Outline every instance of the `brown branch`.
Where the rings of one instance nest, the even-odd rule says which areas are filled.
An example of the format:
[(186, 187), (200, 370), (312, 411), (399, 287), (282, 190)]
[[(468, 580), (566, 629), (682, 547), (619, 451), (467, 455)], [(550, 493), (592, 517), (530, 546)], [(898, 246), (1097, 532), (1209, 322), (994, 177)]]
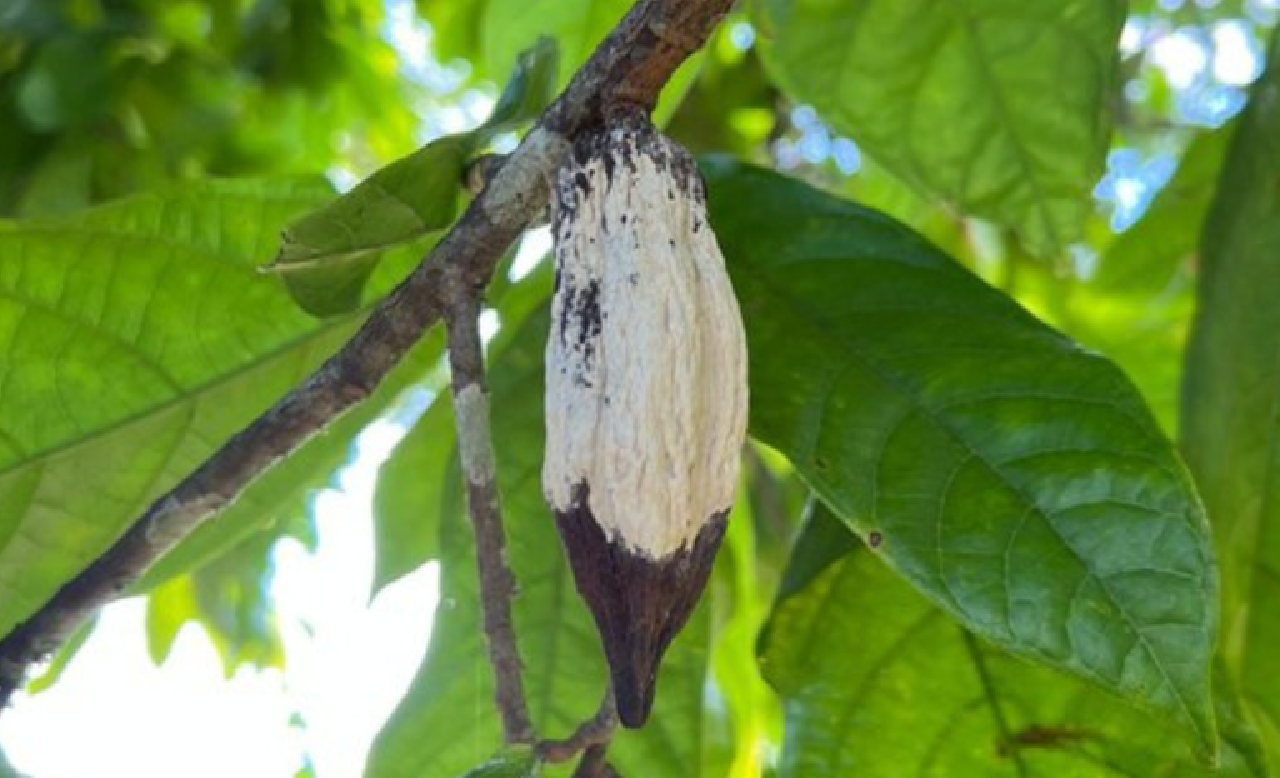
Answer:
[(618, 772), (605, 760), (608, 743), (604, 743), (591, 746), (585, 750), (573, 773), (571, 778), (619, 778)]
[(0, 642), (0, 706), (20, 686), (30, 665), (54, 652), (90, 614), (128, 589), (157, 559), (235, 498), (256, 478), (370, 394), (424, 332), (439, 321), (445, 309), (440, 290), (456, 283), (475, 288), (486, 286), (501, 255), (545, 204), (547, 178), (563, 161), (568, 138), (595, 122), (620, 101), (650, 107), (676, 67), (701, 44), (732, 5), (732, 0), (639, 0), (578, 73), (569, 85), (422, 265), (376, 308), (359, 332), (315, 373), (219, 449), (204, 464), (155, 501), (113, 545)]
[(480, 289), (456, 285), (446, 288), (448, 349), (458, 446), (466, 487), (468, 507), (474, 531), (483, 625), (495, 681), (494, 698), (501, 717), (505, 743), (533, 743), (535, 739), (524, 696), (518, 647), (512, 621), (511, 602), (515, 592), (515, 580), (507, 564), (496, 463), (490, 428), (489, 401), (481, 339), (478, 327)]
[(592, 718), (582, 723), (569, 737), (562, 740), (541, 740), (537, 746), (538, 754), (543, 761), (553, 763), (561, 763), (569, 761), (581, 753), (597, 750), (602, 760), (604, 750), (611, 740), (617, 725), (617, 713), (612, 689), (610, 687), (597, 711)]

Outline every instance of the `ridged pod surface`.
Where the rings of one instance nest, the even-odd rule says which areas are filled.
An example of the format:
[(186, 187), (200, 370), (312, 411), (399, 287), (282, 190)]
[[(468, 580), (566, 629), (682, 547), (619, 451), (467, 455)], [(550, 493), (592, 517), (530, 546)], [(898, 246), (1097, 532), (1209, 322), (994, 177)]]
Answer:
[(559, 173), (553, 200), (556, 282), (546, 363), (547, 449), (543, 472), (544, 493), (555, 515), (579, 590), (596, 619), (610, 667), (621, 722), (628, 727), (642, 726), (652, 706), (657, 669), (668, 645), (689, 617), (707, 581), (735, 493), (747, 413), (746, 348), (741, 317), (716, 239), (707, 221), (703, 183), (689, 154), (640, 117), (615, 122), (577, 140), (570, 162)]

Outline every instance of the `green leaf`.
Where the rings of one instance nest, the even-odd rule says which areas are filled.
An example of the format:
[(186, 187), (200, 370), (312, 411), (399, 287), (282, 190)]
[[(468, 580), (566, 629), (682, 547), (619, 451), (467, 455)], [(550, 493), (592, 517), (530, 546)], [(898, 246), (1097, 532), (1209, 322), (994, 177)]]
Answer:
[(767, 677), (785, 700), (786, 733), (779, 765), (779, 778), (802, 778), (855, 774), (861, 778), (964, 775), (968, 778), (1058, 778), (1199, 777), (1263, 778), (1246, 742), (1240, 750), (1224, 717), (1224, 733), (1229, 733), (1218, 773), (1199, 765), (1197, 754), (1115, 699), (1078, 680), (1022, 662), (972, 637), (940, 610), (913, 591), (863, 545), (833, 557), (826, 544), (840, 521), (819, 505), (797, 546), (792, 564), (802, 585), (777, 603), (762, 648), (761, 663)]
[(1229, 123), (1219, 128), (1199, 134), (1183, 153), (1176, 174), (1154, 199), (1140, 221), (1117, 237), (1104, 255), (1094, 284), (1101, 289), (1120, 292), (1161, 293), (1175, 284), (1189, 284), (1201, 229), (1235, 123)]
[(480, 129), (480, 144), (493, 135), (514, 129), (520, 124), (537, 118), (555, 97), (559, 64), (559, 49), (556, 39), (543, 35), (517, 57), (514, 71), (489, 117)]
[(270, 554), (277, 538), (275, 532), (259, 534), (197, 570), (169, 580), (152, 591), (147, 603), (146, 622), (149, 654), (155, 665), (163, 664), (183, 626), (193, 622), (203, 628), (220, 656), (226, 676), (230, 677), (239, 666), (248, 665), (259, 668), (283, 668), (285, 664), (283, 639), (277, 625), (275, 609), (268, 595), (273, 572)]
[(1014, 227), (1033, 254), (1057, 255), (1081, 236), (1082, 226), (1092, 207), (1090, 191), (1102, 172), (1110, 125), (1107, 106), (1116, 76), (1116, 45), (1127, 13), (1123, 0), (1077, 0), (1073, 2), (1025, 2), (1021, 0), (866, 0), (857, 3), (808, 0), (764, 0), (757, 4), (764, 60), (782, 88), (794, 99), (812, 104), (838, 131), (848, 134), (895, 174), (973, 214)]
[(23, 73), (13, 92), (21, 118), (32, 127), (44, 132), (52, 132), (90, 124), (105, 112), (119, 85), (111, 80), (110, 53), (111, 36), (102, 30), (92, 34), (58, 36), (38, 47), (32, 66)]
[(349, 311), (357, 307), (366, 282), (382, 251), (420, 238), (449, 225), (453, 220), (462, 172), (472, 144), (469, 134), (443, 137), (378, 170), (347, 193), (289, 225), (283, 232), (281, 245), (275, 260), (263, 270), (281, 274), (291, 294), (303, 309), (320, 317)]
[(777, 593), (777, 600), (784, 600), (808, 587), (817, 576), (832, 563), (843, 558), (853, 549), (860, 546), (857, 536), (828, 508), (818, 500), (811, 500), (806, 509), (803, 528), (797, 539)]
[(765, 171), (724, 162), (707, 166), (710, 210), (746, 320), (751, 369), (751, 434), (788, 456), (813, 489), (865, 538), (879, 532), (882, 553), (911, 583), (977, 633), (1004, 648), (1080, 675), (1181, 725), (1207, 754), (1216, 743), (1208, 690), (1218, 591), (1205, 518), (1185, 469), (1130, 383), (1111, 363), (1070, 343), (904, 228), (885, 217)]
[(415, 4), (419, 14), (430, 23), (432, 32), (432, 47), (437, 57), (444, 62), (461, 59), (478, 64), (480, 60), (480, 23), (487, 0), (416, 0)]
[(1201, 242), (1203, 262), (1198, 311), (1188, 351), (1183, 403), (1183, 448), (1213, 518), (1223, 580), (1223, 641), (1220, 649), (1252, 712), (1262, 723), (1273, 758), (1280, 761), (1280, 665), (1274, 660), (1280, 643), (1280, 505), (1276, 502), (1280, 485), (1280, 314), (1274, 299), (1275, 283), (1280, 270), (1280, 80), (1280, 38), (1273, 37), (1266, 72), (1256, 83), (1231, 145)]
[(712, 646), (712, 665), (719, 704), (712, 706), (711, 713), (724, 717), (720, 731), (712, 730), (709, 744), (704, 750), (703, 770), (705, 775), (758, 776), (763, 773), (765, 755), (760, 745), (765, 742), (777, 742), (781, 727), (781, 712), (778, 700), (761, 676), (756, 658), (756, 640), (769, 608), (769, 597), (775, 572), (767, 562), (768, 552), (761, 549), (764, 539), (757, 537), (758, 522), (748, 487), (749, 480), (754, 486), (769, 476), (756, 471), (742, 480), (730, 516), (724, 544), (719, 553), (709, 596), (723, 615)]
[(560, 57), (557, 87), (563, 87), (607, 33), (612, 30), (631, 6), (631, 0), (488, 0), (481, 26), (482, 64), (487, 73), (509, 73), (519, 57), (517, 53), (528, 49), (542, 36), (550, 36), (558, 41)]
[(451, 400), (446, 391), (436, 397), (427, 411), (415, 424), (408, 440), (402, 441), (379, 470), (374, 502), (375, 565), (371, 596), (429, 560), (439, 558), (439, 517), (444, 507), (443, 498), (450, 478), (454, 477), (455, 437)]
[[(519, 52), (538, 46), (545, 36), (552, 36), (559, 44), (558, 62), (551, 62), (552, 93), (564, 87), (608, 33), (612, 31), (633, 4), (633, 0), (489, 0), (481, 27), (483, 56), (482, 69), (490, 73), (509, 72), (513, 62), (519, 63)], [(662, 127), (691, 87), (701, 66), (702, 54), (695, 54), (677, 70), (667, 84), (654, 114), (654, 121)]]
[(462, 778), (535, 778), (541, 773), (541, 763), (532, 747), (528, 746), (511, 746), (500, 751), (485, 763), (467, 772)]
[[(491, 402), (509, 559), (519, 585), (514, 610), (530, 712), (540, 733), (552, 737), (565, 736), (595, 711), (608, 678), (595, 626), (578, 596), (551, 517), (541, 496), (540, 474), (543, 445), (542, 371), (548, 318), (544, 305), (539, 312), (500, 336), (491, 347)], [(471, 530), (465, 515), (461, 479), (455, 456), (442, 491), (438, 542), (443, 568), (441, 597), (428, 652), (407, 694), (373, 744), (366, 778), (405, 778), (459, 773), (486, 758), (500, 741), (499, 725), (492, 701), (492, 682), (481, 629)], [(610, 751), (610, 761), (625, 775), (699, 776), (703, 707), (709, 635), (708, 608), (700, 608), (669, 651), (662, 669), (653, 719), (643, 731), (620, 733)], [(416, 427), (399, 446), (407, 451), (437, 442), (421, 438)], [(546, 280), (541, 282), (542, 300), (550, 293)]]
[(21, 218), (31, 218), (68, 215), (91, 205), (93, 161), (90, 149), (84, 143), (68, 141), (55, 148), (30, 175), (24, 183), (21, 199), (17, 205), (17, 215)]
[[(0, 232), (0, 468), (0, 634), (5, 634), (47, 601), (57, 589), (103, 551), (145, 508), (309, 373), (348, 338), (361, 318), (353, 315), (323, 325), (297, 311), (277, 283), (254, 270), (287, 218), (323, 200), (325, 189), (313, 183), (223, 181), (181, 187), (96, 209), (74, 219), (17, 226)], [(350, 437), (320, 436), (310, 441), (289, 464), (266, 473), (224, 514), (204, 526), (174, 552), (188, 561), (166, 573), (172, 575), (303, 506), (283, 499), (303, 485), (328, 478), (332, 463), (346, 458)], [(379, 413), (421, 369), (424, 353), (417, 351), (390, 376), (374, 397), (332, 428), (350, 434)]]
[(287, 288), (303, 309), (319, 317), (349, 312), (358, 306), (366, 283), (385, 250), (417, 240), (448, 226), (454, 218), (463, 171), (468, 158), (491, 138), (537, 116), (553, 96), (558, 58), (556, 43), (543, 36), (518, 56), (512, 77), (488, 121), (474, 131), (440, 138), (385, 166), (335, 200), (291, 223), (284, 231), (278, 255), (264, 270), (282, 275)]

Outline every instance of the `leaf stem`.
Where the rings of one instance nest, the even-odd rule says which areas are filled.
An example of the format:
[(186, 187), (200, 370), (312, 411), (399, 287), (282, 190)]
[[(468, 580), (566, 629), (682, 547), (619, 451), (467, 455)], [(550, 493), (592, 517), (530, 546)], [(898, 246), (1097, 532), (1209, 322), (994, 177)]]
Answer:
[[(1012, 731), (1005, 716), (998, 693), (977, 640), (969, 630), (959, 627), (966, 649), (976, 670), (985, 698), (992, 713), (999, 737), (999, 745), (1003, 746), (1012, 742)], [(1008, 755), (1014, 764), (1017, 775), (1023, 778), (1028, 774), (1026, 766), (1018, 749), (1014, 748), (1008, 751)]]
[(618, 773), (605, 759), (608, 743), (603, 743), (589, 746), (584, 752), (572, 775), (572, 778), (619, 778)]
[[(606, 693), (596, 714), (590, 719), (582, 723), (572, 735), (562, 740), (544, 740), (538, 743), (539, 756), (546, 762), (557, 763), (567, 762), (579, 754), (583, 753), (583, 763), (597, 756), (602, 763), (604, 752), (611, 740), (617, 725), (617, 716), (612, 687)], [(581, 773), (586, 776), (595, 773)], [(578, 770), (583, 770), (581, 763)]]

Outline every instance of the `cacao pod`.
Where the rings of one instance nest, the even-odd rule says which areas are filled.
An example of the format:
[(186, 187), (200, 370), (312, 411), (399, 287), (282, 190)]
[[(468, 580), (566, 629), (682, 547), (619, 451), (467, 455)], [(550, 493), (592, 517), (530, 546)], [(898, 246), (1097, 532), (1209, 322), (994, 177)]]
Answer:
[(579, 590), (595, 619), (609, 664), (620, 720), (627, 727), (642, 726), (652, 707), (658, 666), (669, 644), (689, 618), (706, 584), (734, 496), (747, 417), (746, 345), (740, 312), (714, 235), (706, 218), (704, 186), (690, 154), (654, 129), (646, 118), (631, 116), (578, 138), (568, 163), (560, 170), (553, 197), (556, 279), (546, 363), (547, 448), (542, 482)]

